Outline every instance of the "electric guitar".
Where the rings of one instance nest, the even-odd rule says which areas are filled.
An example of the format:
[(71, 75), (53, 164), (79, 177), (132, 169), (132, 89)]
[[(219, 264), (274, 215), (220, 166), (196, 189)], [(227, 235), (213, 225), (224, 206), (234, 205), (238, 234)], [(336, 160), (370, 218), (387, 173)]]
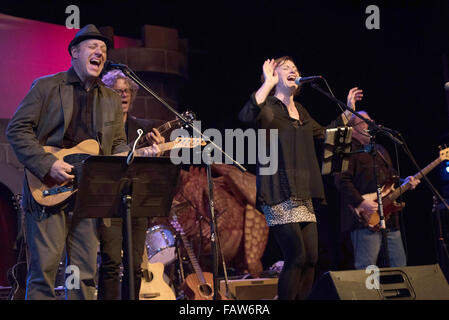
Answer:
[(148, 262), (146, 266), (143, 270), (143, 275), (139, 295), (139, 300), (177, 300), (174, 292), (164, 280), (163, 278), (164, 272), (164, 264), (160, 262), (154, 263), (150, 263)]
[[(59, 204), (66, 200), (77, 191), (76, 181), (67, 181), (61, 184), (52, 179), (47, 177), (42, 181), (34, 175), (27, 169), (25, 169), (26, 177), (31, 194), (36, 202), (44, 206), (54, 206)], [(74, 166), (73, 170), (76, 177), (80, 175), (83, 160), (92, 155), (99, 155), (100, 148), (98, 142), (92, 139), (88, 139), (81, 142), (73, 148), (63, 149), (51, 146), (43, 146), (45, 151), (52, 154), (58, 159), (62, 160)], [(191, 138), (179, 137), (172, 141), (160, 144), (158, 146), (161, 152), (178, 148), (193, 148), (200, 145), (203, 146), (207, 143), (200, 138)], [(139, 156), (143, 155), (143, 148), (135, 150), (135, 155)], [(124, 152), (113, 155), (116, 156), (127, 156), (129, 152)]]
[[(177, 118), (176, 119), (166, 122), (160, 126), (156, 128), (159, 132), (163, 136), (168, 130), (182, 127), (183, 128), (187, 129), (188, 125), (184, 123), (181, 119)], [(192, 123), (196, 118), (196, 116), (193, 112), (188, 110), (181, 114), (186, 119), (188, 123)], [(137, 144), (136, 146), (137, 148), (141, 148), (149, 145), (147, 140), (145, 139), (141, 138)]]
[[(401, 210), (406, 205), (403, 203), (397, 203), (395, 200), (403, 193), (411, 189), (411, 182), (405, 182), (398, 188), (394, 189), (394, 183), (391, 182), (384, 185), (381, 190), (381, 193), (385, 222), (390, 218), (391, 214)], [(414, 178), (420, 179), (427, 174), (444, 160), (449, 160), (449, 148), (446, 148), (442, 150), (441, 149), (439, 157), (419, 172), (414, 175)], [(380, 216), (378, 212), (375, 212), (366, 219), (362, 219), (367, 226), (376, 230), (379, 228)], [(362, 195), (363, 198), (377, 202), (377, 192)], [(359, 217), (363, 217), (364, 210), (359, 207), (354, 208), (350, 204), (349, 206)]]
[[(190, 300), (213, 300), (214, 293), (213, 282), (213, 274), (208, 272), (203, 272), (195, 256), (192, 248), (189, 241), (186, 236), (184, 232), (182, 227), (177, 220), (175, 214), (170, 222), (177, 232), (178, 231), (182, 239), (191, 263), (195, 272), (194, 274), (191, 274), (186, 277), (183, 287), (185, 293)], [(220, 300), (228, 300), (220, 292), (219, 294)]]

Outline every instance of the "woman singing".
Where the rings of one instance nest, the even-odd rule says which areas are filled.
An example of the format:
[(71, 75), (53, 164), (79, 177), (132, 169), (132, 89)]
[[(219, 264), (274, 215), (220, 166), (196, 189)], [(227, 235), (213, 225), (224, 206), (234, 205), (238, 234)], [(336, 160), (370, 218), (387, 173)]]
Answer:
[[(269, 175), (260, 175), (261, 164), (257, 163), (257, 207), (264, 213), (268, 225), (282, 252), (284, 263), (278, 282), (278, 299), (284, 300), (305, 299), (312, 288), (316, 263), (318, 259), (318, 238), (315, 214), (312, 199), (325, 199), (324, 190), (319, 166), (315, 151), (314, 138), (323, 139), (325, 129), (312, 118), (303, 106), (293, 99), (300, 89), (294, 80), (301, 75), (291, 57), (283, 57), (266, 60), (263, 65), (263, 84), (251, 97), (239, 114), (240, 121), (255, 123), (258, 129), (278, 129), (278, 171)], [(357, 88), (352, 88), (348, 96), (348, 106), (352, 101), (359, 100), (362, 94)], [(342, 126), (346, 124), (350, 114), (343, 114), (328, 127)], [(265, 150), (271, 150), (268, 145)]]

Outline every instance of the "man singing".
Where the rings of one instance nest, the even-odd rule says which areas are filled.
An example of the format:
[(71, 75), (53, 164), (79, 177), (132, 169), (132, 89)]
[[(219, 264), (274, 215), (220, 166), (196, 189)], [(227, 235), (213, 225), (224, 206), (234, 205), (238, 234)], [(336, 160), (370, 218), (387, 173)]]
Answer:
[[(94, 139), (98, 141), (101, 155), (109, 155), (129, 151), (126, 141), (120, 99), (114, 91), (104, 86), (99, 77), (107, 57), (107, 50), (110, 45), (110, 40), (99, 32), (94, 25), (90, 24), (80, 29), (67, 48), (71, 56), (71, 68), (67, 71), (36, 79), (11, 120), (7, 129), (7, 137), (18, 159), (30, 172), (41, 180), (51, 179), (59, 184), (75, 178), (71, 173), (73, 166), (44, 151), (44, 145), (62, 148), (70, 148), (87, 139)], [(55, 299), (54, 285), (59, 263), (65, 248), (67, 265), (76, 267), (79, 271), (79, 277), (66, 291), (66, 299), (95, 299), (95, 281), (98, 243), (96, 219), (78, 219), (72, 216), (76, 197), (70, 197), (67, 201), (52, 207), (43, 207), (34, 201), (25, 178), (23, 194), (23, 206), (26, 213), (26, 234), (30, 257), (27, 280), (26, 299)], [(143, 155), (151, 156), (160, 151), (156, 146), (147, 147)]]

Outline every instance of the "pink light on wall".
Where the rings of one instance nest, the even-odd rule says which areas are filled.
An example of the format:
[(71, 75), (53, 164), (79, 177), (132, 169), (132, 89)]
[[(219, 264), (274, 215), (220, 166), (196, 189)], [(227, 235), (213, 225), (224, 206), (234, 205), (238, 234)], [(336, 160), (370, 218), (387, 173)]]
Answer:
[(1, 72), (0, 81), (0, 93), (2, 97), (0, 111), (0, 118), (10, 118), (15, 111), (18, 105), (28, 91), (33, 80), (38, 77), (66, 70), (70, 67), (70, 57), (67, 50), (68, 44), (78, 30), (68, 29), (62, 26), (9, 16), (0, 13), (0, 68)]
[(114, 34), (114, 47), (115, 49), (122, 48), (132, 48), (141, 47), (141, 41), (136, 39), (125, 37), (119, 36), (115, 36)]
[[(1, 98), (0, 105), (0, 118), (11, 118), (19, 104), (29, 90), (34, 79), (42, 76), (64, 71), (70, 68), (71, 63), (68, 51), (68, 45), (78, 30), (74, 29), (67, 29), (65, 26), (31, 20), (0, 14), (0, 94)], [(114, 36), (115, 48), (134, 46), (138, 47), (140, 42), (134, 39)]]

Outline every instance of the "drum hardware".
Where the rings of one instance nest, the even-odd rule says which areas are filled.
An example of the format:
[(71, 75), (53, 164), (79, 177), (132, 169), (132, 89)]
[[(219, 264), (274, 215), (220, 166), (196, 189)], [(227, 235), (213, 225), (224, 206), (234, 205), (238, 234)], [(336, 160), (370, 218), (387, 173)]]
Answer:
[(145, 243), (148, 255), (149, 262), (152, 263), (160, 262), (167, 266), (174, 262), (176, 257), (175, 250), (175, 236), (169, 228), (169, 227), (162, 225), (157, 225), (147, 230)]

